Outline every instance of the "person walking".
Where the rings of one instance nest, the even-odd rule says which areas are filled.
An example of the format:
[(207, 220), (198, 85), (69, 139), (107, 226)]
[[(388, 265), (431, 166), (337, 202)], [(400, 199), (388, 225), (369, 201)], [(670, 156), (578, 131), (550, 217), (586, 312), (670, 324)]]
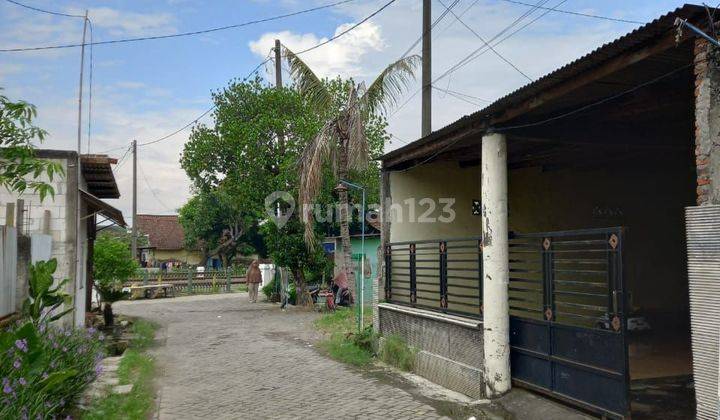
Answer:
[(259, 268), (259, 264), (258, 260), (254, 260), (250, 265), (247, 272), (246, 277), (246, 283), (248, 288), (249, 300), (252, 303), (256, 303), (257, 301), (259, 285), (262, 281), (262, 276)]

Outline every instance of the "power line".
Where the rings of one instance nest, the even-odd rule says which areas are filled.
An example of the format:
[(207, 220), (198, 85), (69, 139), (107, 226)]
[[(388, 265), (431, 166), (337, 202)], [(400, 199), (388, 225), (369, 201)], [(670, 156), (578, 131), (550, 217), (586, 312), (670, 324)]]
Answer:
[[(160, 142), (169, 138), (183, 131), (191, 126), (196, 123), (205, 116), (211, 112), (217, 107), (213, 103), (213, 106), (208, 109), (201, 114), (196, 118), (182, 127), (176, 130), (171, 133), (156, 139), (142, 143), (138, 143), (138, 146), (144, 146)], [(246, 81), (266, 63), (271, 59), (269, 57), (255, 67), (246, 77), (242, 79), (242, 83)]]
[(469, 99), (452, 90), (439, 88), (433, 85), (430, 86), (435, 89), (462, 101), (480, 108), (484, 106), (481, 104), (476, 103)]
[[(426, 34), (426, 32), (431, 32), (438, 23), (445, 18), (445, 17), (450, 11), (453, 8), (459, 3), (459, 0), (455, 0), (449, 7), (444, 5), (445, 7), (445, 11), (433, 21), (428, 30), (422, 33), (420, 37), (419, 37), (408, 47), (406, 51), (402, 54), (401, 59), (409, 55), (412, 50), (420, 43), (422, 39)], [(467, 12), (468, 8), (463, 13)], [(450, 24), (449, 26), (444, 29), (449, 28)]]
[[(262, 19), (258, 19), (237, 24), (223, 26), (201, 30), (173, 34), (150, 36), (111, 40), (95, 42), (89, 45), (102, 45), (124, 43), (171, 38), (191, 36), (238, 28), (267, 22), (286, 18), (325, 9), (339, 6), (357, 0), (343, 0), (324, 5)], [(32, 51), (56, 49), (80, 47), (83, 44), (66, 44), (64, 45), (57, 45), (33, 47), (14, 48), (0, 49), (0, 52), (15, 52)]]
[(534, 80), (521, 70), (514, 64), (502, 55), (496, 50), (479, 34), (471, 27), (465, 23), (462, 19), (445, 5), (442, 0), (438, 0), (440, 4), (448, 10), (455, 18), (459, 22), (472, 33), (488, 48), (497, 56), (502, 60), (509, 65), (520, 74), (528, 80), (532, 82)]
[(311, 51), (329, 43), (343, 36), (356, 28), (372, 18), (397, 1), (398, 0), (390, 0), (378, 9), (358, 22), (347, 29), (323, 42), (317, 44), (304, 50), (295, 53), (295, 55), (299, 55)]
[[(525, 12), (516, 19), (487, 42), (492, 42), (535, 11), (537, 8)], [(433, 81), (433, 84), (442, 78), (452, 73), (458, 66), (460, 64), (464, 62), (479, 50), (485, 46), (481, 46), (481, 47), (462, 59), (452, 66)], [(389, 119), (395, 115), (411, 101), (422, 89), (417, 89), (413, 94), (391, 113), (388, 117)], [(546, 3), (550, 0), (539, 0), (536, 6)], [(511, 36), (520, 31), (519, 30), (512, 33)], [(523, 29), (528, 26), (528, 24), (519, 29)], [(538, 19), (531, 21), (532, 23)], [(543, 14), (539, 17), (545, 16)]]
[[(614, 18), (606, 16), (583, 13), (560, 9), (541, 7), (538, 8), (555, 12), (578, 16), (604, 20), (624, 23), (645, 25), (647, 22), (624, 19), (618, 18)], [(530, 6), (535, 6), (532, 4), (515, 0), (498, 0), (506, 2), (519, 5)]]
[(155, 192), (153, 188), (151, 186), (141, 166), (138, 161), (138, 167), (147, 187), (158, 203), (168, 211), (175, 212), (175, 210), (166, 205), (158, 196)]
[(85, 18), (85, 15), (77, 15), (51, 11), (31, 6), (12, 0), (5, 0), (8, 2), (27, 9), (52, 15), (77, 18)]

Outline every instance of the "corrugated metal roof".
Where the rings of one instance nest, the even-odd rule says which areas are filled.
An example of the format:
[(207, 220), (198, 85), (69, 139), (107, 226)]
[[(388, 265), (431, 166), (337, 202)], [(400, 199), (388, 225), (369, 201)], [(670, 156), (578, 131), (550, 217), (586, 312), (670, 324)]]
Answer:
[(419, 146), (430, 143), (452, 132), (463, 128), (473, 123), (479, 123), (502, 111), (510, 106), (530, 98), (581, 73), (591, 70), (610, 59), (639, 46), (668, 32), (673, 29), (675, 17), (679, 17), (692, 20), (700, 16), (705, 16), (706, 12), (704, 6), (686, 4), (613, 41), (600, 46), (591, 52), (540, 78), (498, 99), (488, 106), (472, 114), (467, 115), (444, 127), (412, 143), (387, 153), (379, 158), (383, 160), (398, 156)]

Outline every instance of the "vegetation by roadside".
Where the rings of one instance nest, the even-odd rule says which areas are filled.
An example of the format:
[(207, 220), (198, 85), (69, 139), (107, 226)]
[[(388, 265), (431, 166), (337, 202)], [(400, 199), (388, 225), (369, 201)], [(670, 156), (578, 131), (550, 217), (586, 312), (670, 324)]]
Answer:
[(315, 322), (315, 327), (326, 334), (326, 338), (319, 343), (319, 347), (325, 351), (332, 358), (341, 362), (361, 367), (370, 365), (374, 360), (378, 359), (403, 371), (413, 371), (416, 351), (401, 337), (397, 335), (392, 335), (385, 337), (381, 340), (379, 335), (374, 332), (372, 326), (372, 311), (365, 310), (365, 322), (366, 328), (361, 332), (357, 332), (356, 315), (355, 310), (348, 308), (339, 308), (333, 312), (326, 313)]
[(133, 337), (119, 364), (118, 371), (119, 384), (124, 385), (133, 384), (131, 393), (125, 395), (113, 394), (94, 400), (87, 410), (79, 414), (80, 418), (89, 420), (100, 419), (125, 419), (130, 420), (147, 418), (152, 410), (154, 398), (153, 379), (155, 371), (155, 360), (145, 352), (152, 344), (157, 326), (147, 321), (138, 319), (133, 322), (131, 330)]
[(325, 333), (327, 337), (319, 343), (319, 347), (328, 353), (330, 357), (341, 362), (361, 367), (371, 364), (375, 356), (375, 350), (377, 346), (377, 337), (372, 328), (372, 315), (369, 311), (365, 311), (365, 330), (359, 333), (357, 332), (356, 313), (352, 308), (339, 308), (335, 311), (323, 314), (315, 323), (316, 328)]

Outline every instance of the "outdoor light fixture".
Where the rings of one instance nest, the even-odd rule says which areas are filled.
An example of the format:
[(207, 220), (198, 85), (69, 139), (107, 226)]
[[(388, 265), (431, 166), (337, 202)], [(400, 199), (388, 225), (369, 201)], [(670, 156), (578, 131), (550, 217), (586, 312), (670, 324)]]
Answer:
[(335, 191), (339, 193), (342, 192), (346, 192), (348, 191), (348, 187), (345, 185), (345, 181), (341, 181), (334, 189)]

